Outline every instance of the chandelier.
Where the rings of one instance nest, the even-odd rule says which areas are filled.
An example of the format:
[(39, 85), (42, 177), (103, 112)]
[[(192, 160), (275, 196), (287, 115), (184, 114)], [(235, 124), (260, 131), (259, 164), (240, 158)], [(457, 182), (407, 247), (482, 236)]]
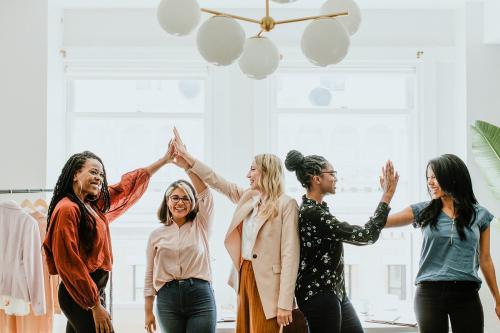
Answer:
[[(263, 79), (274, 72), (278, 67), (281, 58), (281, 54), (273, 41), (263, 35), (281, 25), (297, 22), (312, 21), (306, 26), (301, 39), (301, 49), (306, 58), (316, 66), (326, 66), (339, 63), (347, 55), (350, 44), (350, 36), (357, 31), (361, 22), (361, 15), (359, 7), (353, 0), (328, 0), (321, 7), (318, 15), (277, 21), (270, 16), (269, 0), (265, 0), (265, 16), (259, 20), (217, 11), (200, 7), (197, 0), (161, 0), (157, 12), (157, 18), (162, 28), (171, 35), (183, 36), (192, 32), (197, 27), (202, 11), (213, 15), (200, 26), (197, 33), (197, 46), (200, 54), (209, 63), (220, 66), (227, 66), (238, 60), (239, 66), (243, 73), (254, 79)], [(257, 24), (260, 28), (255, 35), (247, 39), (244, 31), (238, 21), (242, 21)], [(297, 0), (272, 0), (279, 3), (289, 3)]]

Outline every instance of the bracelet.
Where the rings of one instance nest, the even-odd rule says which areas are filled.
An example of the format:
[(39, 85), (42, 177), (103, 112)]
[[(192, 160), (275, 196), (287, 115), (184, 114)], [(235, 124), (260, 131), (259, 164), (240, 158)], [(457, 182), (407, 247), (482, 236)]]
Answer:
[(94, 305), (88, 308), (90, 310), (94, 310), (98, 304), (94, 304)]

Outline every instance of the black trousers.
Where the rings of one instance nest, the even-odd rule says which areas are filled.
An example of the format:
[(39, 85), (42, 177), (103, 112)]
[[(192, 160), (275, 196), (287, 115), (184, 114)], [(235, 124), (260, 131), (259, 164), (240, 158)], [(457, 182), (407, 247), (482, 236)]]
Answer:
[(341, 302), (335, 294), (318, 294), (302, 304), (298, 304), (306, 319), (309, 331), (309, 333), (363, 333), (362, 325), (347, 295)]
[(417, 287), (414, 303), (416, 316), (419, 327), (421, 333), (449, 333), (449, 328), (448, 319), (450, 321), (453, 333), (483, 333), (484, 329), (484, 325), (483, 308), (478, 293), (479, 286), (476, 282), (468, 281), (439, 281), (435, 282), (422, 282)]
[[(95, 326), (92, 311), (87, 309), (83, 309), (79, 304), (78, 305), (70, 295), (63, 283), (60, 283), (58, 293), (59, 301), (61, 309), (67, 319), (66, 333), (95, 333)], [(99, 291), (100, 303), (105, 307), (105, 289), (110, 273), (99, 269), (89, 275), (95, 283)]]

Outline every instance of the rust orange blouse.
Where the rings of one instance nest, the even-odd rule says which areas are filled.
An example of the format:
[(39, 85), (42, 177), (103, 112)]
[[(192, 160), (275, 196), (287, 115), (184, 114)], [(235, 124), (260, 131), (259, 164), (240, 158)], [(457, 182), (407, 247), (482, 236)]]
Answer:
[(59, 201), (52, 214), (50, 225), (43, 244), (46, 255), (47, 264), (51, 275), (59, 275), (72, 298), (82, 307), (86, 309), (96, 304), (99, 299), (98, 289), (89, 274), (98, 269), (102, 269), (106, 271), (111, 271), (112, 265), (112, 251), (110, 239), (109, 223), (118, 217), (139, 200), (147, 188), (151, 175), (144, 169), (138, 169), (122, 176), (121, 181), (117, 184), (108, 187), (110, 196), (110, 211), (104, 214), (97, 210), (96, 223), (96, 236), (91, 254), (87, 256), (83, 248), (79, 244), (78, 227), (80, 216), (78, 205), (66, 197)]

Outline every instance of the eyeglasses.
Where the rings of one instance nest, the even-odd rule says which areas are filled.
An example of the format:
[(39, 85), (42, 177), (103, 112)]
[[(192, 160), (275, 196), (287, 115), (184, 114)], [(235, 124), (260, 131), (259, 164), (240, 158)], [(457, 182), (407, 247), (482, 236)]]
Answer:
[(324, 172), (320, 172), (320, 174), (329, 174), (333, 176), (336, 176), (337, 175), (337, 171), (322, 171)]
[(168, 198), (172, 201), (172, 202), (176, 204), (177, 203), (181, 200), (182, 200), (182, 202), (186, 204), (191, 203), (191, 201), (189, 197), (182, 197), (175, 195), (173, 195)]

